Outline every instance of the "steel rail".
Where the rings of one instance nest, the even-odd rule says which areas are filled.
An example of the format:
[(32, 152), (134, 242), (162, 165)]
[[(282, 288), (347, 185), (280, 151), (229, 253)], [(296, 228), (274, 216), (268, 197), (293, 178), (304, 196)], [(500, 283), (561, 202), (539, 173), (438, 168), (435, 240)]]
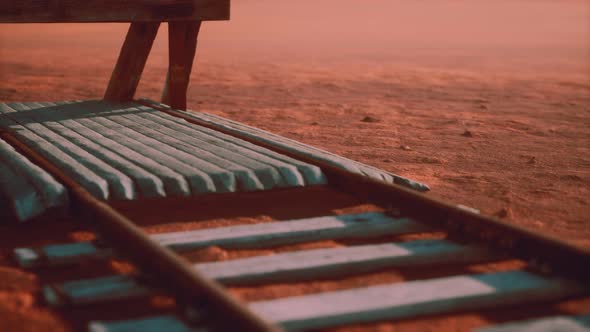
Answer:
[(429, 197), (398, 185), (377, 180), (343, 170), (327, 163), (304, 154), (285, 149), (227, 130), (222, 126), (216, 126), (172, 110), (164, 105), (141, 100), (135, 101), (192, 123), (215, 130), (319, 167), (323, 170), (328, 179), (328, 184), (340, 190), (386, 207), (391, 207), (406, 215), (416, 217), (421, 221), (460, 237), (476, 240), (529, 262), (543, 272), (557, 271), (574, 279), (588, 280), (590, 276), (590, 251), (569, 244), (557, 238), (535, 232), (520, 226), (508, 223), (499, 219), (474, 213), (440, 200)]
[[(43, 168), (69, 189), (70, 199), (75, 213), (89, 220), (95, 226), (102, 237), (116, 250), (133, 263), (142, 271), (172, 293), (181, 304), (198, 310), (206, 306), (212, 310), (206, 314), (213, 315), (213, 321), (230, 325), (234, 328), (239, 325), (241, 331), (282, 331), (278, 327), (252, 313), (244, 304), (228, 294), (221, 285), (210, 279), (203, 277), (171, 250), (160, 245), (148, 237), (138, 226), (104, 202), (97, 199), (80, 185), (65, 174), (41, 155), (29, 147), (7, 131), (0, 131), (0, 138), (6, 141), (32, 161)], [(231, 319), (228, 319), (227, 313), (231, 313)]]

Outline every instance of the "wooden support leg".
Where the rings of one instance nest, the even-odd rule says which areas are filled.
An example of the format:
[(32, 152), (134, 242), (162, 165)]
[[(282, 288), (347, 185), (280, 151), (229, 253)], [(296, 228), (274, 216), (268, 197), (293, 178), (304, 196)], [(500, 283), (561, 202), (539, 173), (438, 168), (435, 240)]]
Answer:
[(182, 22), (169, 22), (169, 68), (162, 98), (163, 103), (169, 105), (174, 109), (186, 110), (187, 92), (194, 57), (196, 51), (197, 39), (201, 24), (201, 21), (186, 21)]
[(141, 75), (150, 52), (160, 24), (159, 22), (133, 22), (130, 26), (116, 65), (105, 93), (104, 99), (109, 101), (120, 102), (132, 100), (139, 82)]

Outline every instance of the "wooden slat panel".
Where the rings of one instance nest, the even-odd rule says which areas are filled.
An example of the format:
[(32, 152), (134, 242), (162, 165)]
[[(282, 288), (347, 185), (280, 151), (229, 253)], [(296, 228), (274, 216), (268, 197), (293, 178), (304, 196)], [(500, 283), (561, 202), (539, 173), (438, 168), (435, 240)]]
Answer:
[(299, 184), (299, 178), (296, 171), (292, 169), (291, 164), (295, 167), (304, 178), (306, 184), (314, 185), (326, 183), (326, 178), (319, 167), (297, 160), (236, 138), (207, 128), (189, 123), (184, 120), (153, 109), (149, 107), (139, 106), (138, 109), (142, 110), (155, 121), (172, 129), (179, 134), (183, 133), (202, 140), (208, 141), (215, 140), (215, 145), (247, 156), (258, 161), (271, 165), (279, 170), (282, 176), (286, 178), (288, 183)]
[[(192, 140), (192, 136), (179, 134), (177, 136), (175, 131), (165, 126), (146, 119), (149, 115), (129, 107), (127, 115), (119, 115), (107, 116), (112, 120), (141, 132), (145, 135), (158, 141), (173, 147), (194, 157), (195, 156), (233, 174), (238, 182), (237, 185), (243, 190), (248, 191), (268, 189), (275, 187), (281, 181), (278, 175), (267, 174), (273, 171), (267, 167), (265, 168), (259, 164), (252, 169), (247, 168), (239, 164), (238, 161), (247, 160), (244, 156), (239, 154), (233, 155), (222, 152), (217, 154), (212, 152), (218, 152), (214, 145), (210, 142), (200, 141), (200, 144), (190, 144)], [(257, 169), (260, 173), (269, 175), (259, 179), (256, 174)], [(265, 185), (260, 181), (266, 180)], [(232, 189), (237, 192), (237, 187)]]
[[(277, 245), (307, 242), (325, 239), (356, 238), (421, 232), (428, 231), (428, 228), (407, 218), (392, 218), (380, 213), (365, 213), (349, 215), (320, 217), (260, 224), (224, 227), (184, 232), (176, 232), (151, 235), (154, 240), (179, 250), (186, 250), (215, 245), (236, 248), (260, 248)], [(58, 244), (50, 246), (54, 251), (59, 249), (59, 255), (55, 255), (44, 247), (39, 250), (44, 253), (43, 257), (31, 254), (31, 248), (20, 248), (15, 251), (16, 260), (23, 266), (34, 266), (42, 264), (57, 265), (62, 261), (68, 263), (74, 260), (104, 254), (102, 250), (87, 242), (86, 245), (79, 248), (80, 244)]]
[[(166, 146), (157, 141), (147, 137), (100, 115), (100, 112), (105, 110), (103, 103), (85, 103), (78, 107), (78, 115), (82, 117), (75, 120), (100, 134), (113, 140), (116, 140), (130, 149), (141, 153), (143, 156), (142, 160), (150, 159), (164, 165), (182, 175), (186, 180), (190, 188), (188, 191), (184, 191), (179, 194), (186, 195), (193, 193), (198, 193), (215, 192), (215, 184), (209, 175), (199, 169), (206, 162), (189, 155), (181, 153), (172, 147)], [(185, 161), (185, 157), (197, 163), (196, 166)], [(224, 173), (223, 170), (218, 169), (216, 170)]]
[[(96, 197), (103, 199), (107, 199), (109, 194), (107, 182), (73, 157), (63, 151), (56, 146), (49, 140), (11, 119), (6, 116), (0, 116), (0, 127), (7, 128), (11, 130), (16, 136), (56, 165), (59, 165), (62, 170), (72, 178), (83, 186)], [(0, 113), (9, 112), (15, 111), (5, 104), (0, 104)]]
[(257, 187), (252, 189), (269, 189), (277, 187), (294, 186), (302, 186), (306, 183), (296, 167), (251, 151), (236, 144), (232, 144), (210, 135), (203, 135), (198, 126), (184, 127), (178, 125), (172, 121), (167, 121), (153, 114), (156, 110), (148, 109), (128, 114), (123, 117), (143, 126), (142, 130), (149, 128), (150, 132), (155, 133), (162, 140), (166, 140), (169, 144), (187, 152), (196, 150), (200, 154), (205, 150), (206, 155), (214, 155), (207, 160), (214, 161), (223, 168), (231, 170), (235, 173), (239, 171), (248, 171), (248, 179), (243, 180), (260, 182), (264, 187)]
[[(136, 103), (114, 105), (103, 101), (89, 101), (85, 102), (27, 103), (1, 104), (1, 108), (9, 115), (0, 126), (10, 129), (21, 122), (28, 131), (19, 131), (17, 135), (39, 135), (56, 147), (32, 147), (46, 153), (59, 168), (68, 167), (74, 172), (82, 172), (81, 164), (106, 181), (106, 185), (91, 181), (92, 177), (76, 175), (72, 177), (100, 198), (131, 199), (138, 197), (184, 196), (207, 192), (227, 192), (260, 190), (325, 183), (325, 178), (319, 168), (248, 144), (238, 139), (210, 130), (203, 130), (200, 126), (177, 122), (176, 118), (144, 106), (139, 110)], [(48, 149), (55, 151), (57, 147), (62, 154), (74, 158), (78, 163), (66, 163), (53, 152), (49, 155)], [(103, 187), (89, 189), (99, 184)]]
[(590, 332), (590, 315), (584, 315), (580, 316), (557, 316), (509, 323), (478, 329), (474, 332), (563, 332)]
[(171, 316), (157, 316), (147, 318), (127, 320), (109, 322), (95, 321), (89, 323), (88, 330), (90, 332), (163, 332), (208, 332), (208, 330), (204, 328), (196, 328), (189, 326), (177, 317)]
[(42, 0), (18, 0), (6, 1), (0, 1), (0, 23), (37, 23), (70, 22), (149, 22), (199, 20), (225, 20), (229, 19), (230, 0), (124, 0), (62, 0), (58, 1)]
[[(218, 192), (237, 191), (236, 176), (240, 174), (239, 181), (242, 189), (247, 191), (269, 189), (281, 184), (282, 180), (276, 170), (259, 163), (253, 162), (249, 165), (254, 166), (254, 170), (245, 168), (232, 161), (231, 155), (225, 156), (221, 152), (221, 157), (208, 151), (215, 147), (209, 142), (201, 142), (200, 146), (187, 144), (185, 140), (177, 139), (173, 130), (168, 130), (164, 127), (147, 119), (142, 112), (131, 107), (111, 112), (100, 112), (101, 117), (115, 122), (136, 133), (140, 133), (150, 139), (151, 144), (159, 143), (170, 148), (159, 149), (164, 152), (176, 151), (168, 154), (177, 156), (209, 174), (215, 183)], [(260, 173), (268, 175), (259, 179), (255, 173), (256, 169)], [(245, 160), (244, 156), (236, 155), (237, 160)], [(116, 113), (129, 114), (125, 116)]]
[(216, 228), (192, 231), (155, 234), (151, 236), (162, 244), (185, 250), (215, 245), (231, 248), (256, 248), (322, 240), (326, 239), (357, 238), (409, 233), (427, 231), (426, 227), (407, 218), (393, 218), (380, 213), (370, 213), (336, 216), (330, 216), (288, 221)]
[(466, 275), (347, 290), (284, 298), (273, 300), (250, 303), (250, 309), (265, 319), (279, 324), (289, 331), (296, 331), (363, 322), (399, 319), (432, 314), (436, 314), (528, 303), (540, 301), (561, 299), (587, 291), (589, 287), (566, 280), (554, 278), (544, 278), (521, 270), (488, 274)]
[(132, 180), (127, 176), (115, 168), (105, 162), (82, 147), (75, 141), (70, 141), (59, 133), (63, 126), (50, 120), (45, 112), (36, 111), (33, 109), (40, 108), (34, 103), (11, 103), (6, 105), (16, 112), (9, 112), (5, 113), (18, 123), (23, 123), (23, 126), (43, 137), (88, 168), (107, 182), (106, 194), (106, 198), (127, 199), (132, 199), (136, 198), (136, 194)]
[[(65, 138), (76, 143), (110, 165), (116, 168), (132, 179), (139, 196), (144, 197), (165, 197), (166, 193), (164, 189), (164, 184), (160, 177), (166, 177), (169, 175), (161, 172), (153, 172), (151, 169), (154, 163), (141, 164), (141, 167), (126, 158), (133, 158), (136, 162), (142, 160), (137, 153), (130, 151), (123, 146), (99, 134), (71, 119), (61, 111), (60, 107), (53, 103), (42, 102), (44, 103), (30, 103), (27, 105), (38, 105), (46, 109), (39, 112), (49, 121), (45, 122), (47, 126), (53, 129)], [(178, 173), (176, 177), (181, 177)]]
[(149, 54), (150, 52), (160, 24), (159, 22), (136, 22), (131, 24), (122, 47), (115, 67), (112, 74), (104, 96), (105, 100), (116, 102), (131, 100), (134, 95), (138, 85)]
[[(394, 174), (389, 173), (371, 166), (360, 163), (326, 151), (277, 135), (233, 121), (215, 115), (199, 112), (190, 112), (175, 110), (170, 110), (170, 112), (187, 116), (206, 123), (212, 127), (235, 133), (251, 139), (255, 141), (283, 148), (294, 153), (314, 158), (330, 164), (341, 169), (382, 181), (403, 185), (419, 191), (425, 191), (429, 190), (428, 186)], [(152, 105), (159, 107), (167, 108), (167, 106), (150, 100), (142, 99), (140, 101), (148, 106)]]
[[(87, 119), (83, 118), (81, 107), (74, 106), (70, 107), (57, 107), (54, 111), (61, 115), (65, 119), (71, 119), (66, 123), (69, 128), (83, 135), (87, 138), (101, 145), (106, 149), (117, 153), (128, 160), (133, 163), (139, 163), (139, 167), (157, 176), (162, 182), (164, 189), (163, 196), (187, 196), (191, 193), (187, 182), (183, 175), (156, 161), (149, 157), (146, 157), (146, 153), (149, 149), (143, 149), (137, 150), (130, 148), (123, 144), (125, 139), (122, 141), (120, 137), (104, 135), (95, 130), (94, 123)], [(143, 183), (142, 188), (149, 191), (149, 183), (142, 181), (142, 172), (133, 172), (134, 179), (138, 180)], [(150, 191), (144, 197), (153, 197), (162, 195), (157, 182), (154, 191)], [(55, 105), (62, 106), (64, 103), (57, 102), (56, 104), (48, 103), (48, 105)], [(109, 162), (114, 162), (110, 159)]]

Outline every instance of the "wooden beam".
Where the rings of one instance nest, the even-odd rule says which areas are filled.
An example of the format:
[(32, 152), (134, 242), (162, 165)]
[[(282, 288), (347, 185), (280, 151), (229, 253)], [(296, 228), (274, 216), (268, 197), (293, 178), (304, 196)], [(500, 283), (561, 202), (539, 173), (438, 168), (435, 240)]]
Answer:
[(132, 100), (134, 95), (146, 62), (150, 52), (160, 24), (159, 22), (141, 23), (131, 23), (116, 65), (105, 93), (104, 99), (109, 101), (118, 102)]
[(171, 22), (168, 24), (169, 28), (169, 68), (162, 98), (163, 103), (170, 105), (174, 109), (186, 110), (186, 99), (188, 86), (197, 44), (197, 39), (201, 24), (201, 21), (195, 22)]
[(511, 306), (546, 301), (558, 301), (572, 296), (584, 294), (588, 289), (588, 285), (569, 280), (542, 276), (523, 271), (507, 271), (487, 274), (462, 275), (350, 289), (281, 298), (249, 303), (249, 308), (256, 314), (279, 325), (287, 331), (313, 330), (351, 324), (387, 320), (398, 320), (430, 315), (435, 315)]
[(61, 0), (57, 1), (43, 0), (14, 0), (12, 1), (0, 1), (0, 23), (17, 23), (92, 22), (143, 22), (220, 20), (229, 20), (230, 0), (93, 0)]

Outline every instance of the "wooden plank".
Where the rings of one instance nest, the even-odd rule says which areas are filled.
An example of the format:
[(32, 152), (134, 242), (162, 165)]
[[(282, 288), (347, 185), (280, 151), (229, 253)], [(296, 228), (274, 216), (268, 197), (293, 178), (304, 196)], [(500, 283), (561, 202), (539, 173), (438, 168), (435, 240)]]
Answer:
[[(234, 175), (228, 171), (211, 163), (204, 158), (187, 153), (165, 143), (151, 137), (144, 132), (133, 122), (117, 116), (115, 112), (134, 112), (125, 108), (116, 108), (111, 112), (97, 104), (98, 107), (85, 107), (82, 112), (91, 116), (92, 121), (100, 125), (96, 130), (106, 136), (112, 134), (125, 137), (121, 142), (129, 147), (142, 152), (148, 157), (170, 167), (184, 176), (187, 180), (193, 194), (212, 192), (236, 192), (236, 180)], [(150, 150), (143, 150), (146, 146)]]
[(121, 299), (121, 294), (125, 294), (125, 298), (131, 298), (139, 296), (144, 296), (150, 293), (155, 293), (155, 289), (149, 288), (138, 283), (132, 276), (118, 275), (96, 279), (84, 280), (73, 282), (69, 282), (51, 286), (45, 286), (43, 289), (43, 295), (47, 304), (54, 306), (58, 306), (66, 304), (60, 294), (67, 294), (67, 305), (81, 305), (101, 302), (110, 300)]
[(38, 23), (67, 22), (141, 22), (181, 21), (192, 20), (229, 20), (230, 0), (177, 0), (173, 1), (163, 0), (128, 0), (124, 1), (116, 0), (87, 0), (83, 1), (73, 0), (48, 1), (28, 0), (20, 0), (16, 1), (0, 1), (0, 23)]
[[(319, 217), (277, 222), (248, 225), (222, 227), (195, 231), (155, 234), (150, 237), (163, 245), (167, 245), (177, 250), (188, 250), (215, 245), (224, 247), (239, 248), (260, 248), (279, 245), (308, 242), (327, 239), (358, 238), (424, 232), (430, 229), (407, 218), (393, 218), (377, 212), (369, 213)], [(84, 247), (78, 249), (78, 244), (58, 244), (51, 246), (52, 250), (61, 249), (57, 255), (43, 247), (38, 250), (44, 253), (42, 257), (30, 257), (31, 248), (20, 248), (15, 251), (16, 260), (26, 264), (22, 266), (58, 265), (63, 261), (68, 264), (76, 260), (103, 254), (102, 250), (90, 243), (86, 243)]]
[(14, 251), (14, 257), (16, 261), (21, 267), (30, 268), (42, 265), (46, 266), (72, 264), (77, 262), (85, 258), (93, 258), (108, 257), (112, 255), (111, 249), (97, 247), (93, 242), (76, 242), (78, 243), (57, 244), (44, 246), (38, 250), (31, 248), (16, 248)]
[[(158, 142), (108, 119), (102, 117), (100, 112), (105, 110), (103, 103), (85, 103), (77, 109), (84, 118), (78, 118), (75, 120), (104, 136), (117, 141), (122, 144), (135, 151), (139, 152), (143, 155), (142, 160), (150, 159), (166, 166), (183, 176), (186, 180), (190, 188), (187, 192), (183, 186), (178, 194), (183, 195), (189, 195), (192, 193), (204, 193), (216, 191), (215, 183), (208, 174), (198, 169), (203, 162), (190, 155), (181, 152), (171, 147), (165, 146)], [(185, 158), (197, 162), (198, 167), (187, 162)], [(227, 184), (232, 186), (231, 182)], [(227, 180), (231, 180), (230, 176)]]
[(126, 150), (114, 141), (115, 148), (112, 148), (105, 137), (79, 124), (60, 111), (60, 107), (53, 103), (28, 103), (27, 105), (35, 106), (38, 105), (45, 108), (42, 112), (46, 125), (60, 135), (78, 145), (120, 171), (132, 180), (138, 197), (166, 197), (163, 181), (158, 176), (150, 172), (148, 167), (137, 165), (127, 158), (133, 159), (133, 155), (125, 154)]
[(305, 184), (312, 185), (325, 184), (326, 180), (325, 176), (319, 167), (297, 160), (225, 134), (200, 126), (189, 123), (184, 120), (156, 110), (150, 107), (143, 106), (139, 106), (138, 109), (144, 112), (145, 116), (173, 131), (178, 135), (183, 135), (183, 140), (191, 138), (191, 142), (202, 145), (201, 141), (210, 142), (214, 142), (215, 146), (222, 147), (225, 155), (229, 153), (232, 157), (237, 154), (246, 156), (262, 163), (272, 166), (278, 170), (289, 185), (299, 186), (302, 182), (302, 177)]
[(109, 83), (104, 96), (105, 100), (116, 102), (131, 100), (134, 95), (150, 52), (160, 24), (159, 22), (133, 22), (130, 26)]
[[(427, 266), (435, 267), (446, 264), (482, 262), (500, 258), (485, 249), (473, 246), (464, 246), (443, 240), (422, 240), (396, 244), (394, 243), (300, 251), (241, 259), (208, 263), (201, 263), (192, 265), (198, 272), (223, 284), (231, 286), (250, 284), (250, 285), (274, 282), (302, 281), (324, 278), (341, 278), (349, 275), (365, 273), (381, 270), (385, 268)], [(128, 276), (113, 276), (93, 279), (79, 280), (47, 286), (44, 291), (46, 301), (52, 305), (58, 306), (67, 303), (71, 305), (97, 303), (109, 300), (119, 300), (147, 296), (152, 291), (140, 282)]]
[[(102, 135), (95, 130), (95, 124), (88, 119), (80, 118), (84, 104), (75, 103), (69, 106), (63, 106), (68, 104), (58, 102), (57, 104), (51, 104), (61, 106), (55, 109), (59, 113), (65, 118), (70, 119), (67, 123), (67, 127), (83, 135), (87, 138), (116, 153), (127, 159), (141, 168), (143, 168), (155, 175), (162, 181), (164, 189), (164, 196), (186, 196), (190, 195), (190, 189), (186, 180), (183, 175), (156, 161), (151, 158), (146, 158), (145, 153), (146, 149), (137, 151), (120, 143), (122, 138)], [(147, 196), (160, 196), (160, 190), (158, 186), (152, 194)], [(142, 173), (135, 173), (137, 177)]]
[(65, 153), (67, 153), (107, 182), (106, 193), (106, 198), (127, 199), (134, 199), (136, 196), (133, 181), (127, 176), (77, 144), (60, 135), (54, 128), (62, 126), (49, 119), (43, 110), (33, 103), (9, 103), (8, 106), (12, 108), (15, 112), (7, 112), (5, 114), (32, 131), (45, 138)]
[(192, 112), (169, 109), (167, 105), (161, 104), (150, 100), (140, 99), (141, 102), (148, 106), (153, 106), (166, 109), (167, 107), (170, 113), (188, 117), (204, 123), (213, 128), (226, 132), (238, 134), (254, 141), (282, 148), (295, 154), (320, 160), (333, 166), (356, 174), (360, 174), (376, 180), (399, 184), (420, 191), (425, 191), (430, 190), (428, 186), (394, 174), (337, 155), (299, 142), (252, 127), (211, 114), (200, 112)]
[(229, 285), (257, 284), (261, 283), (310, 280), (324, 278), (338, 278), (353, 274), (366, 273), (394, 267), (437, 266), (443, 264), (460, 264), (482, 262), (497, 259), (501, 256), (480, 247), (459, 245), (445, 240), (421, 240), (402, 243), (392, 243), (299, 251), (272, 255), (218, 262), (194, 264), (199, 272), (224, 284)]
[[(189, 153), (192, 151), (225, 169), (232, 170), (236, 175), (246, 171), (247, 178), (242, 180), (247, 188), (251, 186), (248, 182), (260, 184), (250, 190), (259, 189), (268, 189), (291, 186), (301, 186), (305, 185), (304, 179), (297, 169), (292, 165), (283, 164), (279, 161), (273, 160), (270, 165), (259, 160), (265, 158), (237, 145), (232, 145), (214, 137), (202, 135), (198, 128), (186, 128), (178, 130), (174, 122), (167, 123), (160, 118), (151, 114), (155, 110), (138, 110), (138, 112), (122, 116), (138, 125), (143, 126), (142, 131), (148, 131), (157, 137), (161, 141)], [(272, 165), (277, 165), (281, 168), (277, 169)]]
[[(133, 108), (124, 108), (125, 112), (128, 116), (118, 115), (122, 110), (100, 113), (101, 117), (113, 121), (129, 130), (140, 134), (150, 139), (141, 142), (148, 142), (154, 147), (160, 146), (159, 150), (172, 156), (176, 156), (208, 174), (214, 182), (218, 192), (233, 192), (238, 191), (237, 175), (240, 174), (240, 189), (248, 191), (276, 188), (282, 181), (278, 172), (268, 167), (264, 170), (264, 165), (257, 164), (255, 169), (266, 176), (258, 179), (253, 170), (248, 169), (229, 160), (220, 157), (210, 152), (211, 142), (203, 142), (198, 146), (192, 146), (185, 141), (174, 137), (176, 133), (168, 131), (166, 135), (155, 128), (163, 129), (158, 124), (146, 120), (141, 116), (129, 116), (141, 112)], [(241, 161), (244, 157), (237, 156)]]
[(205, 328), (198, 328), (190, 326), (175, 316), (166, 315), (164, 316), (157, 316), (146, 318), (126, 320), (105, 322), (101, 321), (93, 321), (88, 324), (88, 332), (159, 332), (163, 331), (170, 332), (208, 332), (209, 330)]
[(265, 319), (277, 323), (290, 332), (372, 321), (402, 319), (419, 316), (469, 310), (475, 310), (535, 302), (559, 300), (588, 291), (590, 286), (559, 278), (546, 278), (523, 271), (509, 271), (487, 274), (454, 276), (450, 277), (401, 283), (283, 298), (273, 300), (256, 302), (248, 304), (251, 310)]
[(0, 209), (9, 209), (13, 211), (3, 213), (7, 215), (11, 215), (19, 221), (25, 221), (40, 214), (50, 208), (65, 206), (68, 200), (67, 193), (64, 187), (46, 172), (19, 153), (10, 145), (2, 140), (0, 140), (0, 191), (6, 200), (1, 206)]
[[(207, 152), (210, 143), (205, 142), (199, 147), (193, 146), (189, 148), (185, 142), (171, 136), (173, 131), (166, 131), (169, 135), (162, 135), (162, 130), (155, 130), (161, 127), (159, 124), (145, 120), (142, 116), (137, 116), (133, 117), (120, 115), (117, 114), (109, 117), (119, 123), (127, 125), (130, 129), (136, 129), (144, 134), (161, 142), (169, 145), (184, 152), (190, 153), (193, 156), (197, 156), (201, 159), (206, 159), (208, 162), (213, 163), (218, 167), (233, 173), (239, 183), (240, 189), (248, 191), (251, 190), (260, 190), (264, 188), (252, 171), (234, 163), (217, 157)], [(155, 166), (162, 166), (158, 163), (148, 162), (149, 165), (141, 164), (147, 169), (151, 169)], [(126, 109), (124, 113), (136, 113), (133, 109)], [(108, 116), (110, 112), (101, 112), (101, 115)], [(142, 113), (138, 110), (137, 113)], [(105, 137), (99, 134), (100, 137)]]
[(169, 66), (166, 81), (162, 98), (163, 102), (170, 105), (174, 108), (179, 109), (186, 110), (187, 98), (187, 92), (195, 54), (197, 45), (197, 39), (201, 24), (201, 21), (192, 22), (189, 21), (185, 22), (168, 22), (169, 40)]
[(66, 153), (55, 145), (51, 141), (20, 124), (6, 115), (6, 112), (14, 112), (14, 110), (5, 104), (0, 104), (0, 113), (3, 113), (0, 117), (0, 127), (10, 131), (17, 137), (54, 164), (57, 165), (70, 177), (79, 183), (96, 197), (103, 199), (108, 199), (108, 185), (106, 181), (73, 157)]
[(577, 316), (558, 316), (507, 323), (478, 329), (474, 332), (558, 332), (562, 331), (573, 332), (590, 332), (590, 315), (581, 315)]
[(215, 245), (230, 248), (261, 248), (265, 247), (323, 240), (327, 239), (360, 238), (409, 233), (428, 231), (426, 227), (407, 218), (393, 218), (377, 212), (337, 216), (328, 216), (288, 221), (236, 226), (223, 227), (192, 231), (155, 234), (151, 236), (161, 244), (169, 246), (179, 250), (186, 250), (200, 248)]

